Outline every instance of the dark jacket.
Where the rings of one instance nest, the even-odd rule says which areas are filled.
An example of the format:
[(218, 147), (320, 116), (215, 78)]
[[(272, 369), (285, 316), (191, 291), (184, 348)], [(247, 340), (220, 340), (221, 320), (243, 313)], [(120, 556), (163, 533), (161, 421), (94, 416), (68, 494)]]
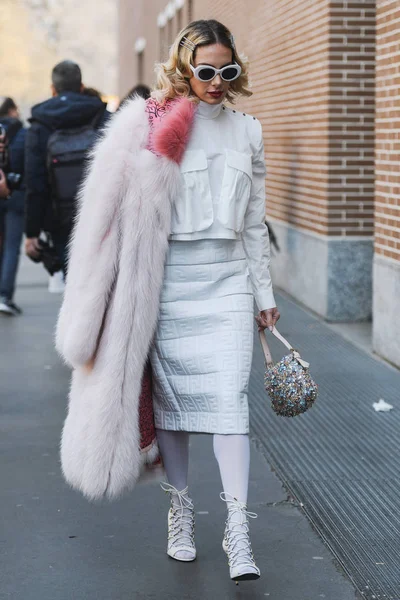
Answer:
[[(24, 174), (24, 165), (25, 143), (27, 130), (23, 127), (22, 122), (17, 119), (8, 117), (2, 117), (0, 120), (7, 132), (11, 134), (14, 129), (18, 129), (17, 133), (12, 136), (8, 149), (9, 159), (8, 172), (18, 173), (23, 176)], [(21, 213), (24, 211), (25, 189), (24, 181), (22, 178), (22, 183), (20, 189), (12, 192), (10, 197), (7, 201), (2, 201), (2, 207), (7, 210), (12, 210)]]
[(41, 231), (57, 232), (57, 225), (53, 217), (51, 202), (51, 194), (46, 163), (48, 139), (54, 130), (80, 127), (90, 124), (102, 109), (103, 115), (99, 122), (99, 129), (103, 126), (110, 115), (106, 110), (106, 106), (99, 98), (71, 92), (65, 92), (42, 103), (32, 107), (31, 127), (27, 133), (25, 151), (26, 214), (25, 231), (27, 237), (38, 237)]

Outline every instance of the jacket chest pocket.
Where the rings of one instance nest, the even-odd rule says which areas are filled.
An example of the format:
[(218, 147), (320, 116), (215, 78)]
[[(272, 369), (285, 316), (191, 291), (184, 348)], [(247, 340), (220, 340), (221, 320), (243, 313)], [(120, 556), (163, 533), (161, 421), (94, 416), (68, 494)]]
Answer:
[(207, 157), (203, 150), (186, 151), (180, 168), (181, 176), (181, 188), (172, 208), (172, 234), (185, 233), (191, 233), (201, 231), (210, 227), (213, 222), (213, 210), (208, 171)]
[(251, 155), (231, 150), (226, 150), (226, 159), (219, 206), (218, 213), (218, 219), (222, 225), (236, 232), (242, 231), (244, 224), (244, 218), (250, 197), (252, 181), (252, 162)]

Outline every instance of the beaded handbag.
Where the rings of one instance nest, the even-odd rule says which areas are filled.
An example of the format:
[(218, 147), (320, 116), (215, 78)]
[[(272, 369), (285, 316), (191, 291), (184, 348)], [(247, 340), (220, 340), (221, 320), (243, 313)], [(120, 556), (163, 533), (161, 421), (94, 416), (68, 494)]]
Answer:
[(293, 417), (303, 413), (312, 406), (318, 395), (318, 387), (311, 377), (309, 370), (309, 363), (301, 359), (300, 354), (292, 348), (288, 341), (274, 328), (272, 332), (291, 352), (282, 358), (278, 363), (274, 364), (272, 358), (270, 350), (267, 343), (265, 331), (259, 332), (261, 342), (265, 357), (266, 367), (264, 381), (266, 390), (270, 396), (272, 408), (277, 415), (282, 416)]

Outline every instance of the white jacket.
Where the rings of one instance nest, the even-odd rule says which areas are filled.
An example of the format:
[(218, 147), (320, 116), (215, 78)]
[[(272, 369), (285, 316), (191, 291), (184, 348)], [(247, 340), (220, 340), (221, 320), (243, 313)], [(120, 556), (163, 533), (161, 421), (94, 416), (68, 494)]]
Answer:
[(242, 239), (257, 307), (263, 310), (276, 306), (269, 271), (270, 251), (268, 231), (265, 225), (265, 167), (262, 131), (260, 122), (252, 116), (218, 105), (214, 106), (201, 102), (197, 111), (193, 130), (181, 166), (181, 190), (172, 207), (171, 240), (192, 240), (208, 238)]

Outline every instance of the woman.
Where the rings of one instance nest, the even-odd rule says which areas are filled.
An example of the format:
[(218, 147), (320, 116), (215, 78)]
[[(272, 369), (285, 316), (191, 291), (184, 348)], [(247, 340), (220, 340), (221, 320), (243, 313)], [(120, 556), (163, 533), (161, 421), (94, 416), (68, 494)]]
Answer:
[[(187, 485), (189, 433), (212, 433), (228, 512), (223, 545), (228, 557), (232, 580), (258, 579), (260, 573), (252, 555), (248, 528), (247, 495), (249, 468), (248, 407), (247, 394), (253, 347), (253, 297), (260, 311), (257, 320), (259, 328), (272, 328), (280, 317), (273, 296), (269, 270), (269, 243), (265, 217), (265, 167), (261, 126), (255, 118), (227, 108), (223, 101), (249, 95), (246, 64), (238, 56), (231, 33), (217, 21), (195, 21), (182, 31), (172, 46), (168, 62), (158, 67), (157, 92), (146, 102), (139, 98), (125, 105), (117, 114), (94, 153), (94, 159), (81, 194), (81, 210), (74, 236), (66, 292), (58, 324), (57, 347), (74, 369), (69, 411), (63, 433), (62, 464), (66, 480), (92, 498), (113, 497), (135, 482), (141, 470), (136, 452), (140, 442), (137, 418), (141, 376), (149, 351), (153, 373), (153, 410), (158, 442), (169, 483), (162, 486), (172, 497), (168, 518), (168, 555), (179, 561), (195, 560), (194, 509)], [(150, 462), (156, 457), (152, 449), (142, 461)]]

